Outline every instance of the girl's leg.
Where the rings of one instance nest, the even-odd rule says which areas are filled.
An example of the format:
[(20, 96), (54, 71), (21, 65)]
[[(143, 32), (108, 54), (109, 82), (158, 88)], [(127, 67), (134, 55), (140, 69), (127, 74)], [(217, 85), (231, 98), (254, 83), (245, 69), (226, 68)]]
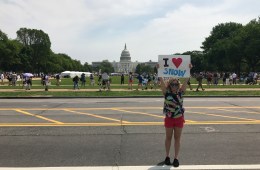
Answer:
[(176, 127), (174, 127), (174, 141), (175, 153), (175, 157), (173, 158), (178, 159), (178, 156), (180, 148), (180, 143), (182, 131), (182, 128)]
[(173, 132), (173, 128), (165, 128), (166, 132), (165, 147), (166, 153), (166, 157), (169, 157), (169, 155), (171, 144)]

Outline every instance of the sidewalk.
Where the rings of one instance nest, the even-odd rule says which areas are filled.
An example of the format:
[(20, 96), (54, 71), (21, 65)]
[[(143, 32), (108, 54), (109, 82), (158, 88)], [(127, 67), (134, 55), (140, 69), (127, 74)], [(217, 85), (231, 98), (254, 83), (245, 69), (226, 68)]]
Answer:
[[(260, 91), (260, 85), (259, 88), (205, 88), (205, 91)], [(68, 91), (73, 92), (71, 91), (79, 92), (77, 91), (84, 92), (94, 92), (99, 91), (99, 88), (95, 89), (88, 89), (86, 88), (77, 90), (71, 89), (73, 88), (69, 89), (63, 88), (65, 89), (50, 89), (47, 91), (52, 92), (64, 92)], [(28, 92), (32, 91), (34, 92), (41, 91), (45, 91), (44, 88), (40, 89), (33, 89), (33, 86), (31, 90), (19, 89), (1, 89), (1, 86), (0, 88), (0, 92), (22, 92), (26, 91)], [(131, 92), (132, 91), (136, 91), (136, 89), (131, 90), (127, 89), (117, 89), (111, 88), (110, 92), (111, 91), (127, 91)], [(139, 88), (139, 91), (162, 91), (159, 89), (154, 89), (140, 90)], [(188, 89), (187, 89), (187, 91), (192, 91)], [(196, 91), (196, 89), (191, 90), (194, 91)], [(198, 90), (201, 91), (203, 90)], [(102, 91), (104, 91), (103, 89)]]

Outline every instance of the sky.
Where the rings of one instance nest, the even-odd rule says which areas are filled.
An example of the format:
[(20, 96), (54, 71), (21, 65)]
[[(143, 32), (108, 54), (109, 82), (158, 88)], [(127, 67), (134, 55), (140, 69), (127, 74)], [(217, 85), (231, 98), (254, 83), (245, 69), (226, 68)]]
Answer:
[(240, 23), (244, 25), (260, 16), (260, 0), (0, 0), (0, 30), (8, 35), (9, 39), (15, 39), (17, 31), (21, 28), (25, 28), (42, 30), (49, 35), (51, 43), (51, 48), (54, 53), (63, 53), (68, 55), (73, 59), (80, 60), (82, 64), (106, 60), (119, 62), (121, 53), (124, 48), (125, 42), (130, 53), (132, 61), (146, 62), (149, 61), (158, 61), (158, 55), (165, 55), (196, 50), (201, 50), (202, 43), (210, 34), (213, 27), (221, 23), (233, 22)]

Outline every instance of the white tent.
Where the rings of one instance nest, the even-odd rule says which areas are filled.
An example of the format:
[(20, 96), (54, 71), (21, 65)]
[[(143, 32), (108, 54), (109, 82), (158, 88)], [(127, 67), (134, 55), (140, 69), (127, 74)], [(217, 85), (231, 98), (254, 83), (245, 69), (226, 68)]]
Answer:
[(80, 76), (84, 73), (86, 77), (91, 77), (89, 76), (93, 73), (88, 72), (84, 72), (74, 71), (65, 71), (61, 73), (61, 77), (67, 77), (67, 76), (71, 78), (75, 77), (77, 75), (78, 77), (82, 77)]

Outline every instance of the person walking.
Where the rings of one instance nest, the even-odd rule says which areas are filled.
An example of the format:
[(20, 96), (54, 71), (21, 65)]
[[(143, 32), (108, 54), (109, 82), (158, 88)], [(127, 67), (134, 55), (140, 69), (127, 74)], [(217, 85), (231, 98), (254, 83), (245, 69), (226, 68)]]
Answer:
[(213, 82), (216, 87), (218, 84), (218, 72), (215, 72), (213, 75)]
[[(164, 103), (163, 112), (165, 116), (164, 123), (166, 133), (165, 146), (166, 153), (165, 164), (167, 165), (171, 165), (170, 156), (170, 150), (172, 139), (173, 134), (174, 136), (174, 150), (175, 148), (173, 164), (174, 168), (179, 166), (179, 162), (178, 158), (180, 149), (180, 141), (183, 127), (185, 122), (184, 117), (183, 97), (184, 92), (185, 93), (187, 85), (189, 78), (185, 78), (183, 84), (181, 85), (178, 79), (174, 78), (170, 78), (167, 82), (164, 82), (164, 80), (161, 76), (159, 79), (161, 83), (161, 89), (164, 96)], [(192, 66), (190, 63), (190, 68), (191, 70)], [(159, 65), (157, 65), (158, 69)]]
[(98, 77), (98, 81), (99, 91), (101, 91), (102, 87), (102, 76), (101, 73)]
[(93, 74), (90, 74), (90, 85), (93, 86), (94, 86), (95, 82)]
[(60, 74), (56, 74), (55, 79), (56, 77), (56, 86), (60, 86), (61, 79), (59, 78), (61, 77)]
[(237, 74), (234, 72), (233, 71), (232, 78), (232, 84), (236, 84)]
[(44, 82), (45, 86), (45, 91), (48, 91), (50, 83), (50, 78), (47, 73), (45, 76), (44, 74), (44, 78), (45, 84)]
[(86, 81), (86, 76), (83, 72), (81, 75), (80, 82), (81, 80), (81, 87), (85, 87)]
[(143, 78), (141, 74), (140, 73), (137, 77), (138, 81), (138, 85), (136, 90), (139, 90), (139, 87), (143, 90), (142, 84)]
[(189, 77), (187, 84), (188, 85), (190, 90), (193, 90), (190, 82), (190, 78)]
[(31, 90), (32, 82), (32, 78), (28, 76), (25, 77), (26, 83), (26, 90)]
[(1, 73), (0, 80), (1, 78), (1, 85), (4, 85), (4, 77), (5, 79), (4, 73)]
[(227, 81), (228, 77), (229, 77), (227, 72), (226, 71), (223, 75), (223, 85), (227, 85)]
[(14, 71), (11, 76), (11, 78), (12, 84), (11, 82), (12, 86), (16, 86), (17, 76), (17, 75)]
[(207, 85), (209, 88), (211, 84), (212, 86), (212, 77), (213, 77), (212, 73), (208, 72), (206, 73), (207, 81)]
[(125, 84), (124, 83), (124, 74), (122, 72), (121, 77), (121, 85)]
[(253, 84), (257, 84), (257, 82), (258, 76), (256, 71), (253, 75)]
[(155, 73), (153, 77), (153, 86), (154, 90), (157, 90), (159, 79), (158, 81), (158, 77), (156, 73)]
[(133, 82), (133, 77), (132, 72), (129, 73), (128, 84), (128, 89), (132, 90)]
[(79, 91), (78, 81), (79, 83), (79, 77), (76, 75), (73, 79), (73, 88), (74, 90), (78, 89)]
[(198, 85), (196, 91), (199, 91), (199, 88), (200, 86), (203, 91), (205, 90), (202, 86), (203, 75), (202, 71), (197, 77)]
[(19, 74), (17, 74), (17, 81), (16, 81), (19, 85), (20, 87), (21, 81), (21, 75)]
[(110, 90), (109, 81), (109, 76), (107, 72), (104, 72), (102, 75), (102, 87), (105, 91), (105, 89)]

